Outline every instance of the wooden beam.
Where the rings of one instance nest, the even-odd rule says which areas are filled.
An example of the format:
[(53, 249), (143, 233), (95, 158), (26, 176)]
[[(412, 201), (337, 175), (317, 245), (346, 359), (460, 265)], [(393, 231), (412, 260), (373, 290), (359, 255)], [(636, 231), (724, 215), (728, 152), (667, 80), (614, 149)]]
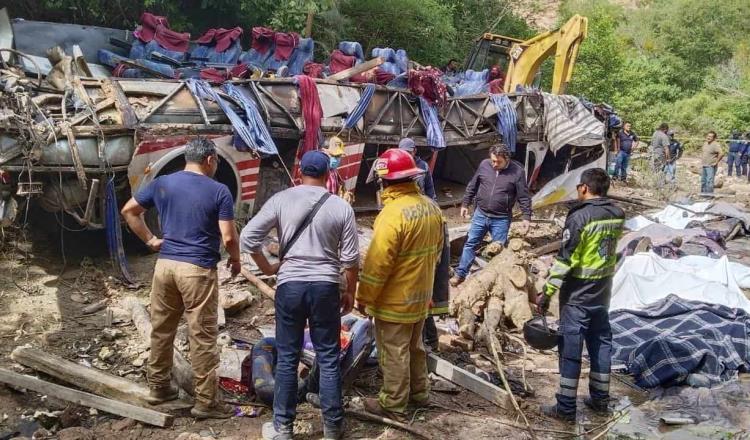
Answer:
[(377, 67), (384, 63), (385, 61), (382, 57), (377, 57), (349, 68), (329, 76), (325, 79), (330, 80), (339, 81), (351, 78), (351, 77)]
[[(121, 305), (127, 310), (131, 312), (133, 322), (137, 329), (143, 341), (149, 344), (152, 330), (152, 325), (147, 311), (137, 298), (130, 296), (125, 298), (121, 301)], [(191, 364), (185, 358), (175, 346), (173, 353), (173, 359), (172, 376), (177, 385), (194, 397), (194, 377)]]
[(510, 396), (506, 391), (495, 385), (486, 381), (475, 375), (461, 368), (456, 366), (434, 354), (430, 353), (427, 358), (428, 370), (476, 394), (492, 403), (509, 410), (513, 408)]
[(561, 240), (556, 239), (549, 243), (538, 247), (531, 250), (530, 253), (539, 256), (545, 255), (551, 253), (556, 252), (560, 249), (561, 245)]
[[(21, 364), (73, 385), (86, 391), (102, 396), (139, 406), (149, 406), (147, 399), (149, 392), (149, 388), (123, 378), (106, 373), (97, 369), (89, 368), (35, 348), (27, 347), (17, 347), (11, 354), (11, 359)], [(192, 406), (189, 402), (176, 401), (155, 407), (166, 411), (171, 410), (188, 408)]]
[(41, 380), (35, 377), (18, 374), (5, 369), (0, 369), (0, 382), (8, 384), (13, 386), (32, 390), (41, 394), (53, 397), (123, 417), (130, 418), (151, 425), (162, 427), (168, 427), (172, 425), (174, 419), (172, 415), (167, 414), (91, 394)]
[(275, 289), (269, 286), (259, 278), (250, 272), (243, 268), (240, 273), (249, 281), (265, 296), (269, 299), (274, 300), (275, 298)]

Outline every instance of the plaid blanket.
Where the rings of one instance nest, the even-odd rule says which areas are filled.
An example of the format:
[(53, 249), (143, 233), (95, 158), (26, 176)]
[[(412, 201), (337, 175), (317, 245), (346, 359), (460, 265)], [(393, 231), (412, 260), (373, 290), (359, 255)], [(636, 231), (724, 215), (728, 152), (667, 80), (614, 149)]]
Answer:
[(670, 295), (642, 310), (618, 310), (609, 314), (613, 335), (613, 363), (624, 363), (640, 387), (650, 387), (676, 385), (685, 381), (689, 374), (701, 373), (713, 384), (736, 377), (737, 371), (750, 372), (750, 315), (742, 309), (733, 309), (722, 305), (684, 300), (674, 295)]

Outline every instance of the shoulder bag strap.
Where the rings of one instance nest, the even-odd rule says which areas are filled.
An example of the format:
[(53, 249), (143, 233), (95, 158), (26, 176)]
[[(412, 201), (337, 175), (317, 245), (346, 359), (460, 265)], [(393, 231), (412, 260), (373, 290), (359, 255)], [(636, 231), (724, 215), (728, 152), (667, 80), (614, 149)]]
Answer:
[(282, 263), (287, 252), (291, 249), (298, 239), (303, 231), (308, 227), (322, 206), (331, 195), (327, 190), (320, 198), (300, 224), (284, 248), (279, 251), (279, 257), (280, 263)]

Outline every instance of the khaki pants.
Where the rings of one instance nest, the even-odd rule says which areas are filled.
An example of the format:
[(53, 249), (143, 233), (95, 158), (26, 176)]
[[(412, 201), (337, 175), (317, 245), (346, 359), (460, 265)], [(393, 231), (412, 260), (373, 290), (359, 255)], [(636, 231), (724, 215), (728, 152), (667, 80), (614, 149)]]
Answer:
[(379, 403), (386, 410), (397, 413), (404, 413), (409, 402), (424, 403), (429, 399), (429, 385), (426, 358), (426, 353), (422, 338), (424, 320), (411, 324), (393, 323), (375, 319), (376, 342), (380, 367), (383, 374), (383, 385), (379, 394)]
[(219, 361), (217, 342), (218, 328), (218, 281), (216, 269), (207, 269), (188, 263), (158, 258), (154, 271), (151, 296), (151, 317), (153, 329), (151, 335), (151, 348), (147, 372), (150, 388), (161, 388), (169, 386), (173, 361), (173, 344), (179, 322), (184, 311), (188, 326), (190, 354), (194, 376), (195, 396), (196, 402), (205, 405), (213, 405), (217, 391), (217, 378), (216, 371)]

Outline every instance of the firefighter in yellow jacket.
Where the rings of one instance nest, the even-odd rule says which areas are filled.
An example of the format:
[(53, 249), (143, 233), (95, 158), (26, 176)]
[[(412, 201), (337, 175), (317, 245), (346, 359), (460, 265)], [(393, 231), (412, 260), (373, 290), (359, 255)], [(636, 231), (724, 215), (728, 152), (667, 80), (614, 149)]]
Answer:
[(428, 403), (429, 391), (425, 349), (422, 338), (423, 325), (429, 311), (436, 265), (443, 247), (443, 218), (439, 207), (430, 199), (422, 195), (414, 179), (424, 171), (417, 167), (410, 153), (396, 149), (389, 149), (378, 158), (374, 167), (384, 187), (382, 195), (383, 208), (374, 222), (374, 234), (365, 261), (356, 298), (360, 311), (374, 317), (379, 363), (384, 379), (378, 399), (365, 399), (365, 410), (382, 416), (402, 418), (409, 403), (422, 406)]

